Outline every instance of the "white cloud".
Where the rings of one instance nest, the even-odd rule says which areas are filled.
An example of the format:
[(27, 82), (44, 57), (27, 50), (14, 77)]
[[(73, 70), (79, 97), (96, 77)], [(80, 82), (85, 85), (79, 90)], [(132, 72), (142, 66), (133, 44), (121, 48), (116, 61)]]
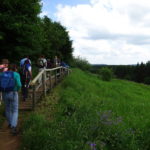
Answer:
[(40, 13), (40, 17), (48, 16), (49, 14), (49, 12), (47, 11), (42, 11), (44, 12)]
[(69, 32), (70, 36), (73, 40), (74, 51), (74, 55), (84, 57), (91, 63), (119, 64), (131, 64), (143, 61), (145, 62), (149, 60), (150, 54), (150, 2), (147, 0), (90, 0), (90, 4), (82, 4), (74, 6), (64, 5), (58, 5), (57, 10), (56, 16), (58, 20), (65, 26), (66, 26)]

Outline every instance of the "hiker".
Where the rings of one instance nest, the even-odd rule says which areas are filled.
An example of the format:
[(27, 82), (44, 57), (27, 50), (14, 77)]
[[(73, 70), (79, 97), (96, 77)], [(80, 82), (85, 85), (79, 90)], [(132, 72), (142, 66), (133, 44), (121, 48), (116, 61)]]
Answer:
[(56, 67), (60, 66), (60, 61), (58, 57), (56, 55), (54, 58), (54, 67)]
[(0, 72), (3, 72), (8, 70), (8, 66), (9, 62), (8, 59), (2, 59), (2, 61), (0, 67)]
[[(8, 66), (9, 62), (8, 59), (2, 59), (2, 61), (0, 67), (0, 72), (4, 72), (8, 70)], [(2, 101), (2, 93), (0, 93), (0, 101)], [(4, 115), (5, 117), (5, 112)]]
[[(40, 72), (45, 69), (46, 69), (47, 65), (47, 61), (45, 57), (43, 56), (45, 55), (41, 55), (38, 60), (37, 63), (37, 64), (39, 71)], [(43, 77), (39, 78), (38, 83), (40, 84), (42, 79), (42, 78)]]
[(30, 61), (29, 56), (26, 56), (26, 57), (20, 60), (20, 68), (21, 66), (21, 69), (24, 64), (25, 60), (27, 60), (28, 59), (31, 65), (31, 59)]
[(0, 90), (2, 93), (3, 98), (5, 105), (5, 112), (8, 123), (8, 127), (11, 128), (11, 133), (14, 135), (16, 135), (17, 131), (16, 129), (18, 120), (18, 92), (21, 87), (20, 74), (16, 72), (17, 70), (17, 66), (14, 64), (10, 64), (8, 67), (8, 71), (4, 72), (0, 74)]
[(47, 69), (49, 69), (53, 67), (53, 65), (50, 59), (47, 59)]
[(28, 90), (29, 86), (32, 76), (32, 68), (30, 62), (29, 58), (28, 60), (27, 58), (21, 68), (20, 74), (21, 76), (22, 90), (23, 101), (27, 101), (26, 100), (28, 97)]
[(47, 65), (47, 61), (44, 56), (45, 55), (41, 55), (39, 59), (38, 60), (37, 64), (39, 69), (39, 72), (43, 70), (44, 69), (46, 69)]
[(67, 68), (69, 68), (69, 65), (67, 64), (63, 61), (61, 61), (60, 66)]

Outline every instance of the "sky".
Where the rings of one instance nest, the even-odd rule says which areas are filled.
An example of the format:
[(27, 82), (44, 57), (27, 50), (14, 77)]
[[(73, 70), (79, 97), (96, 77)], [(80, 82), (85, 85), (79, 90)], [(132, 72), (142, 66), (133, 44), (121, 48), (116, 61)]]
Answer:
[(46, 15), (54, 21), (58, 21), (59, 22), (66, 27), (70, 37), (73, 42), (73, 46), (74, 50), (73, 54), (76, 58), (79, 56), (87, 60), (92, 64), (111, 64), (116, 65), (135, 64), (143, 62), (145, 63), (150, 60), (150, 1), (146, 0), (42, 0), (42, 11), (40, 15), (41, 17)]

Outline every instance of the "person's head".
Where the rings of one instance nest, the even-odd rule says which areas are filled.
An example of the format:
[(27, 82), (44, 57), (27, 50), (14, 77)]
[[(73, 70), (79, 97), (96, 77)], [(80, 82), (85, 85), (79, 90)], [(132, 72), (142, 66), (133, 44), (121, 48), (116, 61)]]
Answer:
[(44, 55), (40, 55), (40, 58), (45, 58), (45, 56)]
[(17, 65), (15, 64), (9, 64), (8, 66), (8, 70), (11, 71), (17, 71)]
[(26, 59), (24, 63), (25, 64), (30, 64), (30, 63), (29, 59)]
[(2, 64), (9, 64), (9, 63), (8, 59), (2, 59)]
[(23, 57), (29, 59), (29, 57), (30, 56), (26, 55)]

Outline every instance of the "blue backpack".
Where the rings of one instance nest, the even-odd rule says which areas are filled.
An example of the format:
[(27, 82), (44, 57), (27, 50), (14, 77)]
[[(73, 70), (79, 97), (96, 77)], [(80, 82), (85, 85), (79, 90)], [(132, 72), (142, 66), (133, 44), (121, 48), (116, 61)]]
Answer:
[(7, 92), (14, 91), (15, 85), (14, 73), (11, 71), (5, 71), (7, 72), (3, 72), (0, 76), (0, 91), (3, 92)]

